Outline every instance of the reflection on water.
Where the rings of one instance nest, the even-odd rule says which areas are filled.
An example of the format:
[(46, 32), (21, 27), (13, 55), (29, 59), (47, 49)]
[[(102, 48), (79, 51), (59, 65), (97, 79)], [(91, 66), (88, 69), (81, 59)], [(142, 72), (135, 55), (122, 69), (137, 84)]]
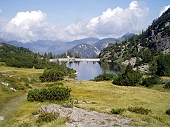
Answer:
[[(78, 80), (87, 80), (94, 79), (94, 77), (99, 76), (97, 75), (102, 74), (102, 69), (99, 63), (100, 62), (69, 62), (65, 65), (67, 65), (67, 67), (72, 68), (78, 72), (77, 77)], [(116, 74), (120, 72), (120, 70), (114, 70), (116, 69), (112, 70), (113, 69), (109, 70), (109, 73), (113, 73)]]

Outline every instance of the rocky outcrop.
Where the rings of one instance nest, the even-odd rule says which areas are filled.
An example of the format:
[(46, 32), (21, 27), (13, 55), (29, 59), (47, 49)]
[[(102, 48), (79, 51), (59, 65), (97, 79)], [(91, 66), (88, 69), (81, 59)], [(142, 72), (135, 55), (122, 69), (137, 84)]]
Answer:
[[(138, 66), (139, 71), (142, 73), (148, 73), (149, 71), (149, 65), (147, 64), (142, 65)], [(126, 60), (120, 64), (127, 66), (129, 63), (134, 67), (136, 63), (136, 57), (131, 58), (130, 60)], [(137, 70), (136, 66), (134, 69), (133, 67), (133, 70)], [(141, 60), (141, 59), (140, 58), (140, 60)]]
[(103, 113), (99, 113), (95, 111), (90, 111), (75, 107), (70, 108), (66, 108), (61, 106), (59, 106), (56, 104), (50, 104), (52, 105), (47, 105), (41, 106), (40, 111), (40, 112), (55, 113), (59, 113), (59, 117), (67, 117), (67, 119), (66, 126), (69, 127), (109, 127), (116, 126), (131, 127), (127, 124), (132, 120), (129, 118), (123, 117), (119, 115), (111, 115)]
[(134, 66), (136, 63), (136, 57), (132, 58), (129, 60), (124, 60), (126, 61), (122, 62), (122, 66), (123, 65), (127, 66), (129, 63), (134, 67)]

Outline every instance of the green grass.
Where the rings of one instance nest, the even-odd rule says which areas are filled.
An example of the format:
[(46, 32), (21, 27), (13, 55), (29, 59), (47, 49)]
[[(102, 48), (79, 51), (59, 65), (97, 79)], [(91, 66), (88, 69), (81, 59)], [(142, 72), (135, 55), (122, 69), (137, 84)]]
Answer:
[[(158, 127), (163, 126), (167, 127), (170, 126), (170, 116), (165, 113), (167, 109), (170, 109), (169, 101), (170, 99), (170, 90), (164, 90), (162, 85), (157, 85), (152, 88), (139, 87), (135, 87), (119, 86), (113, 85), (111, 81), (93, 82), (95, 81), (81, 81), (81, 84), (77, 84), (73, 81), (61, 81), (64, 85), (69, 87), (72, 89), (71, 94), (71, 98), (74, 100), (80, 100), (86, 102), (91, 102), (89, 103), (83, 103), (75, 104), (75, 106), (80, 107), (85, 109), (108, 113), (113, 109), (126, 109), (121, 115), (128, 117), (133, 119), (131, 125), (137, 126)], [(25, 99), (18, 107), (16, 111), (12, 113), (9, 119), (3, 122), (3, 125), (7, 127), (10, 126), (28, 126), (26, 125), (38, 126), (35, 121), (36, 121), (32, 114), (32, 113), (37, 111), (40, 107), (40, 106), (45, 104), (49, 104), (51, 102), (29, 102)], [(31, 69), (22, 69), (3, 67), (0, 71), (2, 73), (7, 73), (16, 77), (27, 77), (37, 79), (37, 82), (30, 85), (33, 87), (43, 87), (50, 86), (51, 83), (39, 83), (38, 76), (43, 73), (43, 70)], [(138, 114), (128, 111), (128, 107), (142, 107), (151, 110), (151, 113), (144, 115)], [(65, 119), (64, 118), (48, 123), (44, 123), (40, 126), (45, 127), (50, 127), (59, 126), (63, 127)], [(4, 88), (0, 88), (0, 97), (5, 96), (5, 98), (12, 98), (17, 95), (15, 93), (10, 94), (4, 92), (5, 90)], [(169, 80), (169, 77), (164, 77), (163, 80)], [(7, 101), (0, 101), (1, 103), (5, 103)], [(65, 102), (61, 102), (58, 104), (62, 104)]]
[[(147, 115), (143, 115), (132, 113), (128, 111), (123, 112), (123, 116), (129, 117), (133, 119), (133, 121), (132, 125), (143, 126), (158, 126), (156, 127), (163, 126), (170, 126), (170, 120), (169, 116), (165, 114), (165, 111), (170, 108), (169, 102), (170, 98), (170, 90), (162, 91), (140, 87), (134, 87), (118, 86), (114, 85), (110, 82), (101, 82), (83, 81), (82, 84), (77, 85), (70, 83), (64, 83), (67, 85), (72, 88), (72, 98), (76, 98), (77, 100), (81, 100), (89, 102), (96, 102), (93, 104), (77, 104), (77, 106), (83, 108), (87, 109), (91, 109), (102, 112), (106, 112), (109, 113), (113, 108), (116, 109), (120, 108), (127, 109), (129, 108), (127, 107), (142, 107), (148, 109), (152, 111), (151, 113)], [(161, 87), (160, 87), (161, 90), (163, 88)], [(159, 85), (157, 86), (159, 89)]]
[(0, 110), (3, 104), (4, 103), (10, 100), (10, 99), (20, 95), (24, 92), (26, 91), (20, 91), (14, 92), (10, 90), (10, 89), (5, 86), (1, 84), (1, 82), (7, 82), (7, 79), (12, 77), (12, 78), (17, 80), (15, 81), (19, 81), (21, 82), (17, 82), (23, 84), (28, 83), (25, 81), (21, 79), (27, 79), (31, 81), (28, 82), (30, 86), (34, 86), (37, 84), (34, 82), (32, 82), (37, 80), (37, 82), (39, 82), (39, 78), (38, 78), (41, 73), (42, 75), (43, 70), (41, 69), (30, 69), (20, 68), (6, 67), (1, 65), (0, 68), (0, 73), (1, 73), (0, 75)]

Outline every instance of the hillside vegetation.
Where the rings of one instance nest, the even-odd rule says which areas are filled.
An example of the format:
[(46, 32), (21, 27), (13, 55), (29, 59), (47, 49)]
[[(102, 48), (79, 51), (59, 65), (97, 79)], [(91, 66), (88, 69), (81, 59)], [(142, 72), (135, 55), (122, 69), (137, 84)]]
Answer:
[(21, 68), (29, 68), (44, 69), (46, 68), (47, 70), (52, 69), (57, 71), (61, 71), (63, 76), (66, 76), (70, 74), (75, 73), (75, 70), (68, 68), (65, 63), (58, 63), (60, 62), (54, 63), (49, 61), (49, 59), (53, 57), (53, 54), (51, 52), (47, 54), (41, 55), (38, 53), (34, 53), (28, 49), (21, 47), (16, 47), (8, 44), (2, 43), (0, 43), (0, 62), (2, 62), (7, 66)]
[(149, 65), (151, 70), (146, 69), (148, 74), (150, 70), (150, 72), (150, 73), (155, 74), (159, 76), (170, 76), (170, 7), (162, 16), (157, 19), (155, 19), (151, 25), (150, 25), (146, 31), (142, 31), (140, 35), (134, 35), (128, 39), (125, 40), (120, 43), (111, 44), (106, 48), (101, 51), (100, 56), (102, 60), (106, 59), (110, 62), (117, 62), (120, 64), (124, 61), (129, 61), (125, 63), (127, 64), (126, 65), (130, 62), (132, 63), (133, 67), (137, 69), (138, 67), (139, 69), (144, 65)]

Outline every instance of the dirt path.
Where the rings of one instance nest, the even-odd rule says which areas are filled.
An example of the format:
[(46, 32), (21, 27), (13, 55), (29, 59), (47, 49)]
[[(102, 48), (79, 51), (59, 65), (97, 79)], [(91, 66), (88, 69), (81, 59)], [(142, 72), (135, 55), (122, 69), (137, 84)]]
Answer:
[(17, 111), (17, 110), (19, 106), (23, 101), (24, 100), (26, 99), (27, 95), (27, 93), (25, 93), (21, 95), (10, 100), (3, 105), (1, 110), (0, 111), (0, 126), (1, 126), (3, 121), (9, 119), (12, 114), (16, 111)]

